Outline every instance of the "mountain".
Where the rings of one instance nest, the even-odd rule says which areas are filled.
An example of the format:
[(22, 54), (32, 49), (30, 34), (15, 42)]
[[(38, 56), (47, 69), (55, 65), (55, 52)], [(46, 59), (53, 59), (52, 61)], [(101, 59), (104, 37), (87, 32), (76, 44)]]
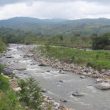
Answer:
[(81, 34), (83, 36), (87, 36), (95, 33), (102, 34), (108, 32), (110, 32), (110, 19), (103, 18), (95, 19), (83, 19), (73, 20), (57, 19), (41, 19), (25, 17), (16, 17), (14, 18), (13, 18), (5, 20), (0, 20), (0, 28), (2, 27), (7, 28), (23, 30), (23, 31), (27, 32), (29, 31), (35, 33), (39, 35), (52, 35), (63, 34), (64, 36), (68, 36), (77, 34)]

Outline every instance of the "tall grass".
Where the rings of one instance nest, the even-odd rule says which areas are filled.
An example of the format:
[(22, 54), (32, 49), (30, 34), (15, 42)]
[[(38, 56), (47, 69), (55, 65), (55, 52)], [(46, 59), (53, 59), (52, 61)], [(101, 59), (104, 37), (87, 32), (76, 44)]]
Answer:
[(62, 61), (65, 61), (78, 64), (83, 65), (90, 66), (92, 67), (100, 70), (101, 69), (110, 69), (110, 51), (98, 50), (83, 50), (71, 48), (68, 48), (56, 46), (44, 46), (46, 47), (42, 47), (41, 50), (44, 51), (42, 52), (46, 54), (46, 56), (56, 58), (54, 59), (58, 59)]
[(24, 110), (21, 106), (17, 97), (16, 93), (12, 90), (11, 89), (9, 83), (9, 79), (5, 77), (2, 75), (0, 75), (0, 110)]

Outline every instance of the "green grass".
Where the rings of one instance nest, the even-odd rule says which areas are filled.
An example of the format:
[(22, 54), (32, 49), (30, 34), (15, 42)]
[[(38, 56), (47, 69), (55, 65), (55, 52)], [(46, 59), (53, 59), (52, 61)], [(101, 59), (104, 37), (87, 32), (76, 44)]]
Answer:
[(5, 91), (9, 90), (9, 80), (1, 75), (0, 76), (0, 90)]
[(2, 75), (0, 75), (0, 110), (24, 110), (21, 106), (16, 94), (10, 87), (9, 83), (9, 79), (5, 77)]
[(110, 51), (98, 50), (91, 50), (89, 51), (77, 49), (69, 48), (62, 47), (56, 46), (49, 46), (47, 45), (44, 47), (40, 49), (43, 51), (44, 54), (45, 52), (46, 56), (55, 58), (56, 59), (60, 59), (58, 60), (65, 61), (70, 63), (74, 63), (73, 62), (77, 64), (83, 65), (90, 66), (92, 67), (100, 70), (101, 69), (110, 69)]
[(6, 49), (6, 45), (5, 44), (2, 40), (1, 38), (0, 40), (0, 53), (4, 51)]

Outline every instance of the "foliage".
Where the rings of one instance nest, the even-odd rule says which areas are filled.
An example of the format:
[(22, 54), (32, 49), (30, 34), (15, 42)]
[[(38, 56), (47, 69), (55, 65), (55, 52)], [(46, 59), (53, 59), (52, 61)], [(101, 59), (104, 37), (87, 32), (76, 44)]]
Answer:
[(33, 78), (30, 78), (26, 80), (21, 80), (19, 83), (20, 88), (21, 86), (20, 96), (20, 100), (24, 105), (29, 107), (30, 109), (35, 110), (41, 110), (41, 106), (43, 99), (41, 92), (41, 89), (40, 88)]
[(2, 76), (4, 75), (0, 75), (0, 90), (5, 91), (9, 89), (9, 80), (6, 78)]
[(109, 69), (110, 69), (110, 53), (109, 51), (99, 50), (83, 50), (71, 48), (64, 47), (58, 46), (50, 46), (48, 50), (46, 50), (48, 49), (44, 47), (40, 47), (41, 51), (47, 55), (45, 56), (51, 57), (55, 57), (53, 58), (58, 59), (62, 61), (66, 61), (68, 63), (73, 63), (73, 62), (77, 64), (91, 66), (94, 68), (99, 69), (104, 69), (102, 68)]
[(17, 97), (14, 91), (11, 90), (9, 84), (9, 79), (8, 79), (2, 75), (0, 75), (0, 110), (24, 110), (21, 106), (18, 99), (17, 98)]
[(6, 49), (6, 45), (5, 44), (0, 37), (0, 53), (4, 51)]
[(3, 71), (4, 65), (0, 64), (0, 75)]
[(94, 37), (93, 39), (92, 48), (96, 50), (97, 49), (110, 49), (110, 36), (106, 36), (105, 35), (98, 37)]
[(6, 91), (5, 93), (1, 91), (0, 92), (0, 110), (23, 110), (23, 109), (20, 104), (17, 98), (15, 93), (11, 90)]

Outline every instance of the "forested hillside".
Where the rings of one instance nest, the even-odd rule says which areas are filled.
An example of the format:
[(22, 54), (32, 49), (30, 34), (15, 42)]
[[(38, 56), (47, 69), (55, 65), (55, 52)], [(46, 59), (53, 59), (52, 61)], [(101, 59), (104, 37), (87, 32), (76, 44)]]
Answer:
[(106, 19), (102, 18), (98, 19), (88, 19), (72, 20), (56, 19), (38, 19), (34, 18), (20, 17), (15, 17), (17, 18), (13, 18), (6, 20), (1, 20), (0, 23), (0, 27), (12, 28), (13, 29), (18, 29), (22, 30), (26, 32), (30, 31), (36, 33), (38, 35), (51, 35), (49, 36), (53, 35), (62, 34), (65, 36), (74, 36), (78, 35), (83, 36), (89, 36), (93, 34), (101, 34), (106, 33), (110, 31), (110, 19)]
[[(89, 19), (71, 20), (53, 19), (41, 19), (22, 17), (15, 17), (17, 18), (13, 18), (6, 20), (1, 20), (0, 23), (0, 36), (6, 44), (7, 43), (23, 43), (27, 44), (36, 43), (42, 44), (57, 45), (69, 47), (82, 48), (104, 49), (108, 49), (110, 48), (109, 43), (110, 35), (109, 37), (110, 27), (110, 19)], [(107, 43), (103, 43), (103, 39), (105, 41), (106, 41), (105, 36), (108, 40), (107, 39)], [(97, 48), (97, 45), (101, 45), (101, 46)], [(98, 39), (96, 38), (95, 40), (95, 37), (99, 37)], [(97, 40), (101, 38), (102, 40)], [(104, 45), (107, 44), (107, 46)], [(107, 38), (106, 36), (107, 34)]]

